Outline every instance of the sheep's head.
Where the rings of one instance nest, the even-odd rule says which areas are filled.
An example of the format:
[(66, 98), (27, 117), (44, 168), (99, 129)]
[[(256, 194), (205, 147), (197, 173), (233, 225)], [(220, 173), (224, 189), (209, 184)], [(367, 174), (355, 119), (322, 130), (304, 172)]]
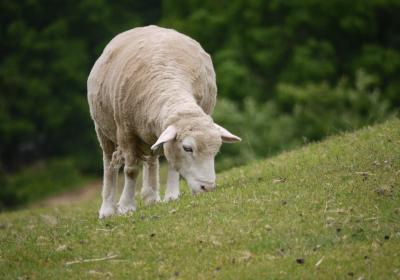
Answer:
[(193, 193), (197, 193), (201, 192), (210, 191), (215, 188), (215, 178), (214, 159), (220, 148), (222, 142), (232, 143), (240, 141), (240, 138), (232, 134), (224, 128), (212, 122), (211, 118), (207, 121), (203, 120), (183, 119), (169, 126), (162, 132), (157, 141), (152, 147), (153, 151), (161, 145), (163, 145), (165, 155), (168, 161), (186, 180)]

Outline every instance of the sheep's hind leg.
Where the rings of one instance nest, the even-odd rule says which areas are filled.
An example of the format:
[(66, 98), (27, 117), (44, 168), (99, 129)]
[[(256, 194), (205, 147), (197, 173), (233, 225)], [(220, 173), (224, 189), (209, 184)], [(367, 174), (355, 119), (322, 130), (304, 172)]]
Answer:
[(125, 179), (123, 191), (120, 198), (118, 205), (118, 214), (126, 214), (132, 212), (136, 210), (135, 199), (135, 186), (136, 178), (139, 172), (138, 164), (136, 160), (135, 160), (128, 155), (125, 159), (124, 175)]
[(180, 195), (179, 184), (179, 173), (174, 169), (172, 167), (169, 163), (168, 165), (168, 172), (167, 185), (165, 194), (164, 199), (165, 202), (178, 199), (179, 195)]
[(146, 205), (149, 205), (160, 201), (159, 190), (159, 165), (158, 156), (151, 156), (144, 162), (143, 169), (143, 184), (141, 193), (144, 201)]
[(105, 218), (115, 214), (116, 207), (115, 202), (115, 197), (116, 187), (117, 181), (118, 169), (113, 168), (110, 163), (111, 163), (112, 155), (115, 149), (114, 143), (110, 140), (96, 127), (96, 131), (98, 136), (99, 141), (103, 151), (103, 166), (104, 170), (102, 196), (102, 203), (101, 207), (99, 211), (99, 218)]

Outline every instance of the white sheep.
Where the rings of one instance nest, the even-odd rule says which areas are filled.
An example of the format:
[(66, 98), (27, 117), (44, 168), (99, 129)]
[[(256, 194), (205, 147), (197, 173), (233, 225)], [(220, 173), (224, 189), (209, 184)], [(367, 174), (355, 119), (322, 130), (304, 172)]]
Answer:
[[(117, 213), (124, 214), (135, 210), (135, 179), (139, 171), (139, 164), (143, 161), (143, 184), (141, 194), (146, 204), (160, 201), (159, 191), (158, 158), (161, 153), (159, 147), (163, 146), (164, 154), (168, 162), (168, 174), (165, 201), (177, 199), (179, 195), (179, 173), (185, 178), (193, 193), (213, 190), (215, 186), (214, 158), (223, 142), (235, 142), (241, 139), (214, 123), (210, 116), (215, 105), (217, 92), (214, 69), (210, 57), (196, 41), (174, 30), (151, 26), (131, 29), (118, 35), (110, 41), (92, 68), (87, 82), (90, 111), (98, 138), (103, 151), (104, 177), (102, 196), (103, 200), (98, 217), (103, 218)], [(118, 205), (115, 200), (116, 184), (118, 170), (117, 161), (125, 163), (124, 169), (125, 179), (124, 187)]]

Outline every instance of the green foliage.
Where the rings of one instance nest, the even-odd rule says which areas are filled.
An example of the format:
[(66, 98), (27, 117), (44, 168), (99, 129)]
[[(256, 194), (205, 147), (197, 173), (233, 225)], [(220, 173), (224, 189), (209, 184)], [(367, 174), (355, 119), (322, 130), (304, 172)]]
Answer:
[[(279, 83), (307, 84), (311, 82), (327, 82), (334, 85), (343, 75), (352, 79), (355, 72), (361, 68), (377, 77), (382, 98), (390, 100), (389, 105), (394, 108), (400, 104), (399, 84), (397, 76), (400, 72), (400, 47), (399, 32), (400, 20), (398, 16), (400, 9), (400, 2), (371, 0), (365, 1), (304, 1), (300, 0), (288, 1), (246, 1), (240, 0), (225, 2), (208, 0), (204, 1), (182, 1), (166, 0), (164, 7), (164, 16), (161, 21), (163, 25), (173, 27), (195, 38), (212, 54), (217, 71), (220, 91), (223, 96), (239, 102), (249, 95), (258, 100), (272, 99)], [(245, 90), (243, 83), (252, 85), (255, 90), (250, 92)], [(235, 89), (228, 81), (238, 78), (238, 85)], [(220, 55), (224, 59), (217, 59)]]
[(20, 205), (32, 202), (49, 195), (60, 192), (66, 188), (70, 188), (82, 183), (84, 179), (77, 169), (75, 160), (64, 158), (57, 160), (51, 160), (44, 163), (38, 163), (34, 166), (25, 169), (17, 174), (9, 176), (0, 176), (0, 182), (1, 186), (0, 191), (0, 211), (10, 208), (14, 208)]
[(354, 85), (349, 84), (347, 80), (340, 80), (335, 87), (331, 87), (326, 83), (310, 84), (300, 87), (287, 84), (280, 84), (278, 87), (276, 100), (280, 107), (290, 114), (295, 121), (296, 133), (297, 136), (302, 136), (310, 140), (319, 140), (325, 136), (345, 130), (352, 130), (370, 123), (382, 120), (388, 116), (389, 112), (389, 105), (387, 101), (381, 99), (381, 95), (380, 90), (374, 87), (374, 77), (365, 74), (363, 71), (358, 71)]
[(22, 0), (18, 1), (1, 1), (0, 6), (1, 23), (0, 32), (2, 54), (0, 64), (0, 183), (6, 187), (7, 178), (38, 162), (64, 157), (73, 158), (77, 164), (75, 172), (98, 175), (101, 171), (100, 154), (92, 123), (89, 116), (86, 95), (86, 80), (90, 69), (108, 41), (122, 31), (142, 25), (155, 24), (176, 29), (196, 39), (212, 56), (217, 76), (219, 103), (214, 115), (219, 123), (238, 133), (244, 140), (242, 144), (223, 147), (217, 167), (223, 169), (299, 145), (305, 141), (312, 141), (344, 129), (352, 129), (383, 119), (399, 108), (400, 100), (400, 1), (392, 0), (321, 1), (317, 0), (270, 1), (250, 0), (215, 1), (211, 0), (163, 0), (133, 1), (75, 0), (62, 3), (46, 0), (34, 1)]
[(0, 214), (0, 279), (14, 279), (177, 279), (398, 279), (400, 275), (400, 207), (399, 173), (400, 167), (400, 120), (394, 119), (381, 125), (367, 128), (357, 132), (333, 137), (321, 143), (308, 145), (298, 150), (262, 160), (219, 174), (217, 191), (193, 196), (186, 187), (179, 201), (157, 204), (146, 208), (139, 197), (137, 212), (99, 221), (96, 214), (101, 204), (100, 198), (72, 206), (20, 211)]
[(243, 142), (232, 144), (223, 144), (221, 151), (221, 155), (217, 156), (217, 161), (216, 168), (220, 170), (243, 164), (251, 160), (273, 154), (285, 148), (290, 148), (302, 139), (293, 139), (294, 126), (293, 119), (288, 115), (280, 114), (276, 105), (272, 102), (258, 104), (253, 99), (249, 98), (245, 100), (242, 108), (227, 99), (219, 99), (214, 115), (214, 119), (217, 123), (222, 124), (231, 131), (236, 134), (241, 136)]
[(228, 99), (219, 99), (214, 115), (214, 119), (242, 137), (243, 142), (233, 145), (224, 145), (222, 149), (223, 156), (218, 161), (217, 166), (220, 170), (244, 163), (253, 159), (266, 157), (283, 150), (297, 146), (304, 142), (320, 140), (325, 136), (348, 130), (353, 130), (359, 127), (385, 119), (390, 113), (388, 102), (381, 100), (381, 95), (378, 89), (374, 87), (376, 79), (360, 70), (356, 75), (355, 85), (351, 85), (347, 80), (340, 80), (337, 85), (333, 87), (324, 82), (320, 83), (311, 83), (304, 86), (289, 84), (279, 84), (275, 99), (264, 103), (257, 103), (254, 99), (247, 97), (241, 107)]
[[(69, 1), (62, 4), (50, 1), (2, 1), (1, 6), (1, 15), (4, 20), (1, 32), (3, 50), (0, 71), (0, 85), (1, 89), (0, 102), (0, 156), (2, 167), (8, 171), (14, 171), (30, 162), (43, 158), (86, 153), (93, 154), (97, 152), (96, 140), (88, 111), (86, 96), (86, 80), (91, 67), (107, 42), (116, 34), (133, 27), (148, 23), (148, 20), (157, 20), (159, 16), (158, 1), (149, 1), (145, 4), (124, 1), (111, 5), (104, 1), (86, 0), (84, 1)], [(140, 13), (135, 9), (140, 7)]]

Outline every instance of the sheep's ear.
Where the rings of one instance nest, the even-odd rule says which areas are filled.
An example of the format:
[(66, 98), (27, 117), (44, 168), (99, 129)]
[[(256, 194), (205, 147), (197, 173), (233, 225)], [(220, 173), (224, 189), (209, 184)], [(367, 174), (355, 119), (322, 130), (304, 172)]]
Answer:
[(223, 142), (228, 143), (233, 143), (241, 141), (241, 138), (229, 132), (229, 131), (222, 127), (216, 124), (215, 125), (221, 133), (221, 138)]
[(172, 140), (176, 137), (177, 131), (176, 133), (176, 129), (174, 126), (170, 125), (163, 131), (154, 145), (153, 144), (151, 148), (153, 151), (155, 150), (161, 145), (166, 142)]

